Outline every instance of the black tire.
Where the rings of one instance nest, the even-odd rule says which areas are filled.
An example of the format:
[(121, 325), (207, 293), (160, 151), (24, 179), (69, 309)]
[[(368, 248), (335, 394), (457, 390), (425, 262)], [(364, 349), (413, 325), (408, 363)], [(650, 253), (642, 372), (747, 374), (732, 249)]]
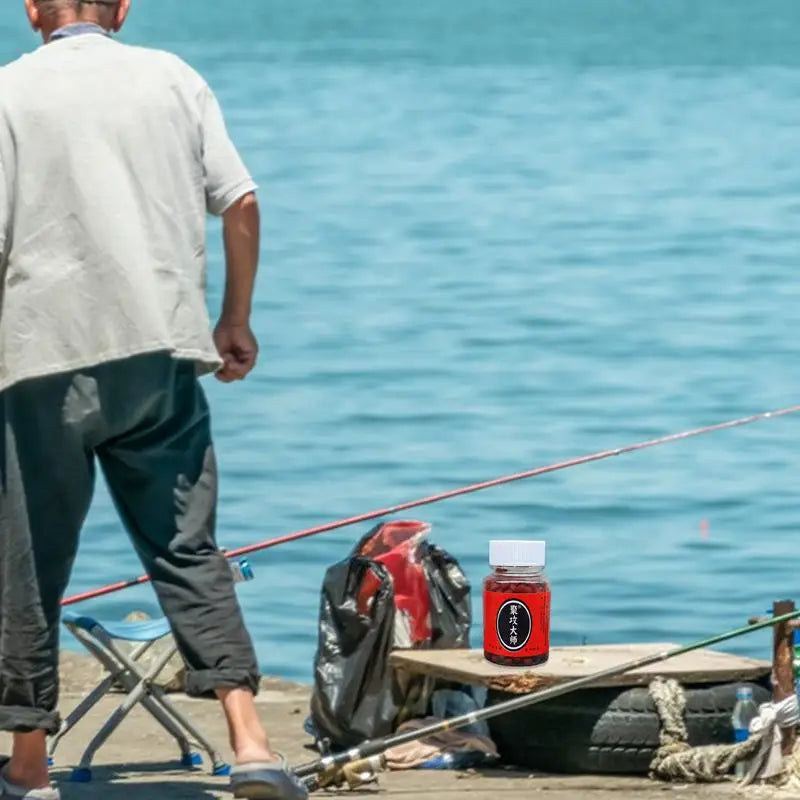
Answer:
[[(548, 772), (565, 773), (646, 774), (659, 744), (660, 722), (647, 687), (628, 689), (589, 689), (576, 692), (490, 720), (491, 733), (504, 763)], [(685, 718), (691, 746), (733, 742), (731, 717), (736, 701), (736, 689), (742, 685), (752, 686), (756, 704), (770, 701), (770, 693), (761, 685), (732, 683), (712, 686), (706, 685), (684, 687), (687, 697)], [(493, 704), (514, 696), (502, 692), (490, 691), (487, 703)]]

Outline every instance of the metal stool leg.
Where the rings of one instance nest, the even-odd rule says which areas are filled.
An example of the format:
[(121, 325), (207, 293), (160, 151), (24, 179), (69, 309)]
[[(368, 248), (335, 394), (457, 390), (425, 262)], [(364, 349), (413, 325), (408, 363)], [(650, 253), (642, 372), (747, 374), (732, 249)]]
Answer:
[[(140, 702), (177, 742), (181, 755), (181, 762), (186, 766), (193, 766), (195, 760), (192, 756), (190, 743), (185, 733), (177, 722), (171, 718), (167, 712), (159, 707), (153, 698), (154, 691), (160, 689), (153, 682), (176, 653), (177, 647), (166, 649), (146, 673), (138, 673), (138, 677), (144, 687), (144, 691), (140, 698)], [(113, 642), (105, 642), (106, 646), (112, 654), (129, 668), (135, 668), (135, 664), (129, 663), (127, 658)], [(136, 690), (136, 684), (131, 689)]]
[(120, 724), (141, 700), (145, 690), (145, 684), (140, 681), (106, 721), (90, 742), (82, 756), (79, 765), (73, 772), (72, 780), (79, 782), (91, 781), (91, 766), (94, 756)]
[(142, 705), (171, 736), (175, 739), (178, 744), (181, 755), (181, 759), (185, 766), (191, 766), (191, 745), (185, 733), (176, 721), (154, 701), (152, 694), (152, 686), (141, 699)]
[(194, 741), (206, 751), (212, 764), (212, 775), (227, 775), (230, 771), (230, 767), (224, 760), (221, 755), (205, 736), (191, 722), (167, 697), (165, 692), (160, 687), (152, 686), (151, 695), (148, 700), (153, 701), (162, 708), (191, 736)]
[[(143, 678), (145, 686), (145, 694), (141, 699), (142, 704), (167, 731), (171, 733), (178, 742), (181, 752), (181, 761), (185, 767), (197, 766), (201, 761), (199, 755), (193, 754), (186, 736), (187, 733), (206, 751), (211, 761), (213, 774), (228, 774), (230, 768), (213, 746), (166, 697), (165, 691), (153, 682), (177, 652), (177, 647), (166, 649)], [(125, 664), (126, 656), (112, 643), (108, 643), (109, 650)]]
[(109, 675), (88, 695), (82, 700), (64, 720), (59, 731), (50, 740), (48, 748), (48, 758), (52, 759), (61, 740), (95, 705), (107, 694), (117, 679), (116, 675)]

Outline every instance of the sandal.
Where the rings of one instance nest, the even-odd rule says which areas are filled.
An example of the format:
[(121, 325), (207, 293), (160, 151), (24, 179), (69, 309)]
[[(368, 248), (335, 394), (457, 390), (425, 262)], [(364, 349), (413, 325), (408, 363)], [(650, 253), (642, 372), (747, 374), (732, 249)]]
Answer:
[[(237, 765), (231, 769), (230, 785), (235, 798), (247, 798), (247, 800), (307, 800), (309, 795), (307, 788), (290, 770), (286, 759), (280, 756), (278, 761), (268, 762), (254, 762)], [(6, 800), (1, 794), (0, 800)], [(48, 797), (41, 800), (50, 800)]]
[(0, 800), (61, 800), (61, 796), (58, 789), (52, 787), (37, 789), (25, 789), (9, 782), (5, 776), (5, 769), (10, 759), (7, 757), (0, 757)]

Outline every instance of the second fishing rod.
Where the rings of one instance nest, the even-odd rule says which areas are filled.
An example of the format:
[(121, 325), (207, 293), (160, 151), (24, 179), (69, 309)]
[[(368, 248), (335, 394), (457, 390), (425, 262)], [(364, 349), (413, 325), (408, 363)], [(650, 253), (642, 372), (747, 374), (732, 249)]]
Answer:
[(747, 625), (703, 640), (657, 652), (603, 670), (513, 698), (454, 718), (444, 719), (414, 730), (393, 734), (383, 738), (364, 742), (359, 746), (300, 765), (294, 769), (295, 774), (304, 781), (310, 790), (348, 786), (356, 789), (361, 783), (370, 782), (383, 767), (385, 753), (393, 747), (425, 739), (441, 732), (459, 729), (471, 724), (507, 714), (568, 694), (577, 690), (599, 685), (611, 678), (658, 664), (698, 650), (704, 649), (741, 636), (796, 619), (800, 616), (800, 609)]

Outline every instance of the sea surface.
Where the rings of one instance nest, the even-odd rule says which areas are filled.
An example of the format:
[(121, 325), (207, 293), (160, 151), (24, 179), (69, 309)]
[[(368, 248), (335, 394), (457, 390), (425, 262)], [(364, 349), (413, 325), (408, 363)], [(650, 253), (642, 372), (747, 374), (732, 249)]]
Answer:
[[(204, 74), (220, 98), (233, 137), (260, 185), (264, 214), (263, 260), (253, 323), (264, 349), (258, 369), (244, 385), (224, 386), (208, 379), (221, 472), (220, 542), (233, 547), (483, 479), (690, 428), (800, 402), (800, 7), (797, 0), (429, 0), (418, 2), (335, 0), (136, 0), (124, 41), (176, 51)], [(434, 524), (430, 537), (458, 557), (474, 586), (474, 643), (480, 643), (480, 589), (492, 536), (547, 539), (555, 644), (692, 640), (739, 626), (780, 598), (800, 598), (800, 418), (788, 417), (614, 458), (406, 513)], [(367, 524), (274, 548), (252, 558), (257, 578), (239, 591), (264, 671), (292, 679), (311, 680), (320, 588), (326, 566), (344, 557)], [(141, 571), (102, 485), (84, 533), (70, 591), (86, 590)], [(19, 3), (4, 2), (0, 15), (0, 62), (36, 45)], [(118, 619), (134, 608), (157, 612), (151, 589), (143, 587), (85, 605), (84, 610)], [(223, 272), (218, 226), (211, 224), (210, 309), (218, 310)], [(736, 652), (768, 657), (770, 634), (762, 632), (728, 646)]]

